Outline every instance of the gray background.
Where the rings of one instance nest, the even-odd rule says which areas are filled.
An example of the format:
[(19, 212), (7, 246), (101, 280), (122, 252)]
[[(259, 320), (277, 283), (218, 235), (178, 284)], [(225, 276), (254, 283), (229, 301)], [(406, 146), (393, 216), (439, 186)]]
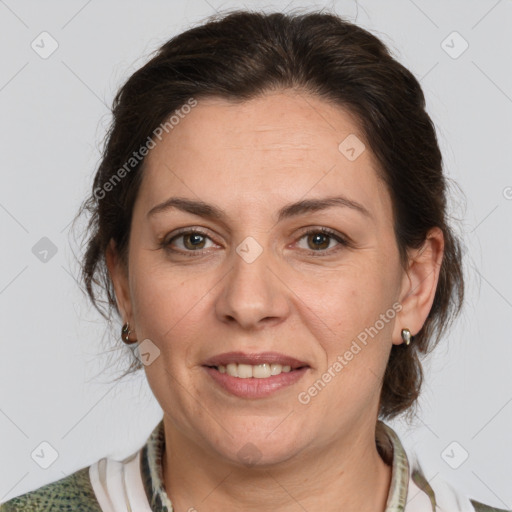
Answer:
[[(117, 347), (118, 332), (105, 332), (105, 323), (86, 301), (75, 282), (78, 270), (73, 254), (78, 250), (69, 225), (90, 185), (99, 156), (99, 148), (110, 118), (108, 108), (119, 85), (164, 41), (215, 12), (244, 6), (269, 10), (290, 10), (329, 7), (380, 36), (421, 81), (427, 98), (427, 107), (437, 127), (447, 172), (460, 186), (453, 188), (452, 212), (466, 244), (467, 303), (463, 315), (426, 365), (427, 376), (417, 419), (410, 426), (403, 421), (391, 422), (407, 446), (417, 451), (430, 481), (443, 478), (470, 495), (501, 508), (512, 508), (511, 463), (512, 385), (511, 375), (512, 259), (512, 174), (511, 170), (512, 94), (512, 4), (511, 0), (450, 1), (395, 0), (386, 2), (370, 1), (242, 3), (211, 0), (172, 1), (55, 1), (39, 2), (0, 0), (0, 32), (2, 39), (0, 74), (0, 129), (2, 172), (0, 192), (0, 218), (3, 249), (0, 270), (1, 355), (0, 360), (0, 502), (58, 479), (105, 456), (121, 458), (140, 448), (162, 414), (142, 374), (117, 383), (112, 380), (129, 361)], [(47, 441), (58, 456), (46, 470), (39, 465), (51, 462), (52, 449), (39, 443)], [(54, 43), (57, 51), (43, 59)]]

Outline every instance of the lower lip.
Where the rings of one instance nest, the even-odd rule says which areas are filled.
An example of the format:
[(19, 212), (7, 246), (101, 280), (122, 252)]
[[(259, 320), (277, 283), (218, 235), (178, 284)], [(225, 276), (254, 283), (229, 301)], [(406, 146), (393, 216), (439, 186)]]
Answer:
[(204, 367), (213, 380), (225, 390), (236, 396), (244, 398), (263, 398), (271, 395), (283, 388), (293, 385), (300, 380), (309, 368), (305, 367), (288, 372), (282, 372), (281, 374), (260, 379), (258, 378), (243, 378), (233, 377), (225, 373), (221, 373), (213, 367)]

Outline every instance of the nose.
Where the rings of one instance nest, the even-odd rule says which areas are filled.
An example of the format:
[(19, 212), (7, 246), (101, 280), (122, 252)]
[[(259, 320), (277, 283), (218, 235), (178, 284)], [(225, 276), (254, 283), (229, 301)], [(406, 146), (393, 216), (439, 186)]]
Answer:
[(290, 305), (289, 296), (289, 289), (278, 276), (278, 272), (273, 269), (271, 250), (264, 249), (256, 258), (248, 257), (242, 252), (233, 254), (233, 266), (222, 281), (223, 286), (217, 298), (215, 309), (218, 319), (225, 323), (237, 324), (245, 330), (260, 330), (270, 325), (276, 325), (284, 321), (289, 314)]

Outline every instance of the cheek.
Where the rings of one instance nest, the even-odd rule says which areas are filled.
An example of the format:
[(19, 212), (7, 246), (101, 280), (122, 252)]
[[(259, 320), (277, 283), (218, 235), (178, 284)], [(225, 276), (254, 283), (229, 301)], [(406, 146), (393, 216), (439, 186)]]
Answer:
[(390, 254), (387, 258), (368, 253), (366, 258), (356, 260), (332, 273), (330, 279), (319, 285), (320, 281), (313, 278), (302, 282), (299, 294), (303, 299), (302, 310), (315, 325), (311, 330), (325, 354), (325, 361), (320, 369), (321, 373), (330, 372), (325, 379), (337, 382), (330, 389), (337, 389), (336, 396), (330, 399), (346, 404), (350, 397), (372, 396), (384, 371), (392, 344), (391, 335), (397, 311), (397, 273), (395, 268), (390, 266), (393, 261)]
[(372, 325), (392, 306), (397, 297), (397, 284), (392, 271), (382, 268), (377, 258), (369, 258), (357, 260), (354, 257), (354, 262), (344, 266), (331, 273), (328, 280), (312, 277), (303, 279), (297, 282), (298, 294), (303, 300), (304, 304), (316, 314), (327, 332), (331, 332), (331, 338), (342, 340), (356, 336), (359, 332)]
[(196, 276), (190, 277), (189, 273), (173, 269), (172, 265), (160, 262), (156, 264), (150, 257), (133, 258), (133, 264), (131, 270), (131, 286), (134, 315), (138, 328), (144, 336), (151, 339), (158, 345), (163, 346), (168, 339), (177, 338), (176, 333), (180, 332), (180, 339), (186, 338), (186, 330), (197, 324), (195, 320), (207, 298), (207, 292), (212, 286), (206, 276)]
[(391, 334), (396, 311), (393, 307), (393, 302), (391, 294), (382, 281), (376, 281), (376, 277), (367, 272), (363, 274), (350, 273), (339, 279), (333, 281), (331, 286), (323, 290), (324, 294), (310, 295), (306, 304), (311, 305), (315, 315), (322, 319), (317, 324), (321, 330), (313, 331), (317, 341), (324, 353), (325, 358), (312, 380), (300, 390), (311, 399), (311, 406), (321, 414), (329, 413), (325, 418), (325, 426), (334, 430), (345, 417), (362, 418), (365, 411), (375, 406), (382, 379), (392, 345)]

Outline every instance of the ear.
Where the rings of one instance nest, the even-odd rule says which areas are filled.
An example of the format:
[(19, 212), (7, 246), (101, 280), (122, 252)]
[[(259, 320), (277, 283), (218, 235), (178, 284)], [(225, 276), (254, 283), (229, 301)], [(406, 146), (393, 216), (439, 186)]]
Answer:
[(402, 308), (397, 315), (392, 337), (395, 345), (403, 343), (401, 329), (408, 328), (413, 336), (419, 332), (425, 322), (433, 304), (438, 282), (444, 250), (444, 237), (441, 228), (435, 227), (430, 230), (423, 245), (419, 249), (409, 250), (408, 267), (404, 272), (401, 285), (400, 302)]
[(118, 252), (115, 242), (111, 238), (106, 251), (106, 262), (110, 277), (113, 283), (116, 299), (118, 309), (122, 318), (123, 322), (130, 322), (132, 319), (132, 309), (129, 289), (128, 270), (122, 261)]

